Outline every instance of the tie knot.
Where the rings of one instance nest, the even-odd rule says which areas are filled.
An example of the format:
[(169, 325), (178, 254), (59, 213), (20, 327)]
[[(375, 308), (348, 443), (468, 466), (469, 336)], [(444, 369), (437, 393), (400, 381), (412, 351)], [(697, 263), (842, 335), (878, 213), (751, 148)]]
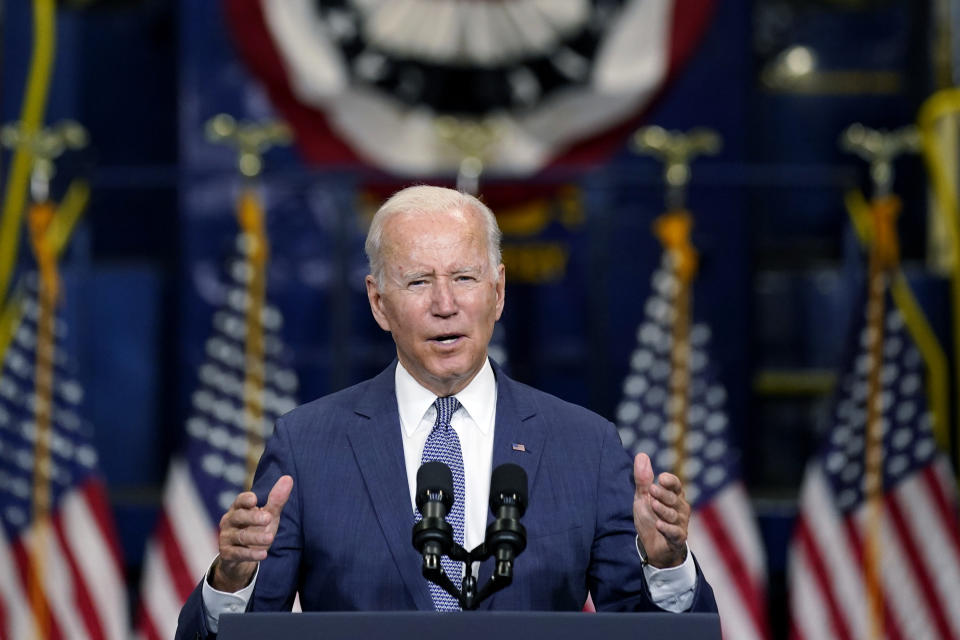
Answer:
[(461, 406), (458, 400), (452, 395), (447, 397), (438, 397), (434, 403), (437, 411), (436, 424), (441, 425), (449, 426), (452, 416)]

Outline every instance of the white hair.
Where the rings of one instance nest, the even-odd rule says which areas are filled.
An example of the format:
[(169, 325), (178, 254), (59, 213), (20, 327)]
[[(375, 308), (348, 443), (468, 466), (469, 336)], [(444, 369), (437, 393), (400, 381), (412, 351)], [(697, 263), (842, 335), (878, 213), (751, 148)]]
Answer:
[(480, 215), (484, 223), (486, 242), (491, 278), (495, 280), (501, 258), (500, 244), (502, 235), (493, 212), (482, 202), (474, 196), (448, 188), (425, 185), (417, 185), (400, 190), (383, 203), (372, 219), (365, 243), (365, 251), (368, 259), (370, 272), (376, 281), (378, 290), (382, 290), (384, 282), (382, 247), (384, 227), (388, 219), (399, 213), (418, 214), (446, 213), (452, 211), (471, 211)]

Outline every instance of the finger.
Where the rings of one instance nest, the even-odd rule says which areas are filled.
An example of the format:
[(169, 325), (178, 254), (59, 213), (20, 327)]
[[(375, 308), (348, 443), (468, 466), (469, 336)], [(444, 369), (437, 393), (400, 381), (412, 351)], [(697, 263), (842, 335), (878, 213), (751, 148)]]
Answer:
[(219, 538), (220, 543), (219, 545), (221, 553), (229, 549), (267, 549), (272, 543), (275, 536), (275, 530), (271, 531), (263, 527), (248, 527), (244, 528), (235, 528), (221, 530)]
[(678, 477), (672, 473), (664, 472), (659, 475), (658, 480), (659, 485), (673, 493), (679, 495), (682, 493), (683, 487), (682, 483)]
[(671, 524), (676, 524), (679, 519), (679, 512), (675, 509), (666, 505), (658, 501), (653, 501), (652, 508), (659, 518), (664, 521)]
[(237, 532), (237, 538), (238, 546), (250, 548), (261, 548), (266, 549), (272, 544), (276, 532), (260, 527), (255, 528), (250, 528), (242, 529)]
[(291, 493), (293, 485), (293, 478), (287, 474), (279, 478), (271, 490), (266, 503), (263, 509), (277, 520), (279, 520), (279, 516)]
[(272, 518), (270, 514), (260, 509), (247, 509), (243, 510), (227, 512), (222, 527), (227, 527), (236, 529), (249, 527), (266, 526), (271, 522)]
[(658, 485), (655, 484), (650, 486), (649, 491), (650, 495), (658, 501), (668, 506), (675, 507), (679, 505), (680, 497), (675, 493)]
[(250, 491), (239, 493), (235, 499), (230, 509), (239, 510), (257, 508), (257, 499), (256, 494)]
[(686, 539), (686, 533), (683, 527), (675, 524), (670, 524), (662, 520), (657, 520), (655, 525), (657, 530), (661, 533), (671, 546), (677, 547), (685, 543)]
[(637, 454), (634, 460), (634, 476), (636, 488), (636, 496), (640, 497), (649, 493), (649, 489), (653, 483), (653, 469), (649, 457), (643, 452)]

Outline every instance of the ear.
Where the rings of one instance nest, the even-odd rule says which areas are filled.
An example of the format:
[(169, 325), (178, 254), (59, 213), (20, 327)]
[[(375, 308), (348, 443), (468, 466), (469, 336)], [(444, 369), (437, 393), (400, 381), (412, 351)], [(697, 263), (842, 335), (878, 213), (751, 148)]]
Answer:
[(377, 286), (375, 278), (371, 275), (367, 275), (365, 281), (369, 303), (373, 317), (379, 326), (385, 331), (391, 331), (387, 315), (384, 309), (384, 300), (382, 295)]
[(495, 289), (497, 298), (496, 307), (496, 320), (499, 320), (502, 314), (505, 302), (505, 266), (501, 263), (498, 267), (498, 272), (495, 284)]

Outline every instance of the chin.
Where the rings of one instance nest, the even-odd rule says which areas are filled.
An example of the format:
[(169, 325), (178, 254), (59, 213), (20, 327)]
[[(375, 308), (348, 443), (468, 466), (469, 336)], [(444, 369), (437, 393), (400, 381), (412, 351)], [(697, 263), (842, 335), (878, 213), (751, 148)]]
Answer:
[(479, 367), (474, 368), (471, 363), (467, 363), (460, 365), (453, 365), (449, 363), (430, 369), (430, 372), (437, 380), (447, 382), (453, 382), (462, 380), (473, 374)]
[(442, 369), (435, 369), (430, 372), (433, 377), (438, 381), (447, 383), (461, 380), (468, 375), (467, 369), (455, 368), (444, 368)]

